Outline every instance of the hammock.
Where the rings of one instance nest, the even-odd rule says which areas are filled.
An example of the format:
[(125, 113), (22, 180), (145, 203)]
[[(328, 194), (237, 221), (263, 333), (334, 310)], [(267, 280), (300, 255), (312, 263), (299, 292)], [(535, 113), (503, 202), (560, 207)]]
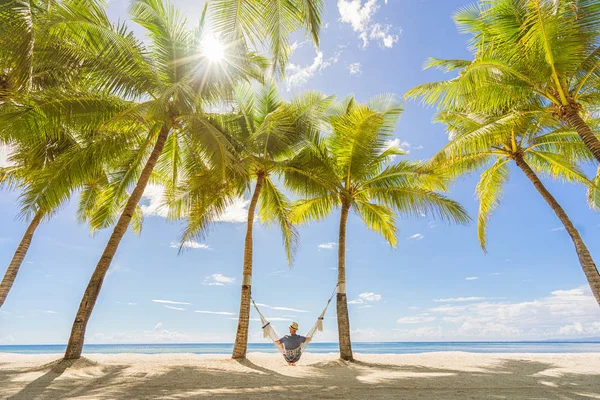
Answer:
[[(299, 360), (306, 347), (308, 346), (308, 340), (301, 344), (297, 349), (287, 350), (282, 346), (276, 345), (275, 342), (281, 338), (277, 333), (274, 328), (268, 320), (260, 311), (253, 298), (251, 298), (252, 303), (259, 315), (261, 320), (263, 332), (263, 337), (270, 338), (288, 362), (295, 362)], [(322, 332), (323, 330), (323, 320), (330, 303), (337, 291), (337, 284), (325, 307), (315, 323), (306, 336), (307, 339), (311, 339), (317, 331)]]

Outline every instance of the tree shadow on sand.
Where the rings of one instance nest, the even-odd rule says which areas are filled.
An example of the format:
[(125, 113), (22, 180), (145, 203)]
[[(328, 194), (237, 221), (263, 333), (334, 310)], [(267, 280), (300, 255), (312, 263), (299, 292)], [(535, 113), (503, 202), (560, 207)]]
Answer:
[(596, 374), (552, 373), (555, 364), (529, 360), (505, 359), (499, 363), (483, 366), (474, 366), (473, 371), (406, 364), (389, 364), (359, 361), (351, 363), (336, 360), (293, 367), (282, 365), (275, 368), (270, 363), (269, 368), (252, 361), (219, 360), (221, 369), (189, 366), (164, 367), (160, 370), (135, 374), (125, 371), (131, 366), (95, 366), (94, 374), (68, 374), (57, 380), (70, 365), (64, 364), (49, 366), (45, 374), (29, 383), (21, 383), (19, 377), (32, 370), (12, 370), (0, 369), (0, 398), (7, 394), (3, 389), (9, 382), (14, 399), (52, 399), (92, 397), (96, 399), (192, 399), (210, 397), (228, 399), (248, 399), (252, 400), (302, 398), (337, 399), (390, 399), (407, 398), (455, 400), (468, 398), (477, 399), (600, 399), (600, 371)]

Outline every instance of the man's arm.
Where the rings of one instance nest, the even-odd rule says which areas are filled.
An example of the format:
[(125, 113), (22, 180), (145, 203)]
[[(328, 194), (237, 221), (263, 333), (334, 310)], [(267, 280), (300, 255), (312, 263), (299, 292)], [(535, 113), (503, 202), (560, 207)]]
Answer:
[(311, 340), (311, 338), (309, 337), (305, 337), (305, 343), (307, 343), (308, 344)]

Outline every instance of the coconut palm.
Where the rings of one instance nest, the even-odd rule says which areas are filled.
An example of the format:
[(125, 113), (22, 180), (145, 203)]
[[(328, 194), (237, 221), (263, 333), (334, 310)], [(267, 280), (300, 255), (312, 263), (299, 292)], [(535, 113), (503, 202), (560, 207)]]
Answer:
[[(90, 61), (84, 62), (83, 54), (93, 53), (94, 47), (82, 46), (92, 32), (97, 33), (111, 25), (103, 11), (101, 3), (94, 0), (56, 2), (39, 0), (30, 1), (10, 0), (0, 4), (0, 112), (10, 119), (28, 107), (27, 98), (45, 90), (74, 91), (89, 69)], [(33, 134), (31, 125), (15, 124), (10, 121), (0, 137), (0, 146), (8, 146), (14, 166), (2, 169), (0, 184), (30, 194), (21, 197), (22, 203), (21, 217), (30, 222), (0, 284), (0, 307), (2, 306), (13, 284), (36, 229), (43, 219), (49, 219), (64, 201), (49, 207), (42, 207), (34, 200), (33, 177), (50, 164), (65, 151), (84, 151), (83, 135), (77, 135), (63, 125), (47, 124)], [(48, 185), (70, 186), (68, 182), (53, 180)], [(44, 125), (44, 118), (38, 118), (35, 125)], [(38, 185), (44, 191), (47, 185)], [(94, 26), (90, 26), (90, 20), (94, 21)]]
[(214, 173), (210, 173), (202, 163), (195, 163), (186, 175), (189, 177), (171, 200), (171, 217), (187, 219), (187, 225), (181, 242), (204, 233), (211, 220), (236, 198), (250, 193), (251, 198), (247, 216), (247, 227), (244, 245), (241, 297), (236, 338), (232, 357), (236, 359), (245, 358), (247, 348), (253, 261), (253, 226), (257, 213), (261, 223), (276, 223), (281, 230), (288, 261), (291, 264), (297, 240), (297, 234), (289, 219), (290, 202), (279, 186), (279, 177), (286, 172), (286, 164), (297, 152), (310, 136), (314, 136), (325, 111), (331, 103), (331, 98), (316, 92), (307, 92), (294, 97), (288, 103), (282, 100), (274, 83), (270, 82), (255, 90), (249, 85), (239, 85), (234, 92), (233, 113), (218, 116), (221, 123), (231, 135), (236, 156), (235, 167), (228, 174), (227, 180), (214, 180)]
[[(110, 210), (122, 193), (132, 190), (86, 290), (75, 319), (65, 357), (69, 359), (80, 358), (86, 327), (106, 274), (116, 250), (130, 223), (138, 203), (163, 150), (166, 146), (194, 146), (207, 162), (224, 169), (228, 159), (228, 146), (221, 132), (202, 111), (204, 107), (228, 92), (228, 88), (241, 78), (259, 76), (265, 60), (248, 53), (230, 56), (221, 63), (210, 62), (202, 46), (205, 32), (202, 25), (193, 31), (186, 28), (186, 21), (173, 7), (154, 0), (132, 2), (131, 11), (132, 19), (146, 29), (152, 41), (148, 51), (122, 27), (113, 27), (111, 31), (101, 31), (102, 35), (110, 38), (104, 51), (105, 59), (114, 56), (114, 63), (102, 60), (103, 66), (95, 66), (88, 74), (89, 88), (85, 91), (64, 93), (47, 91), (31, 98), (27, 106), (2, 117), (9, 122), (5, 130), (7, 136), (16, 128), (38, 124), (36, 118), (44, 117), (51, 122), (59, 121), (97, 132), (88, 151), (62, 157), (56, 168), (47, 168), (36, 179), (31, 194), (40, 193), (39, 188), (55, 180), (66, 179), (71, 183), (68, 189), (53, 186), (36, 197), (36, 202), (47, 208), (69, 196), (73, 187), (83, 186), (96, 177), (89, 174), (95, 169), (88, 167), (113, 160), (114, 164), (105, 203), (98, 206), (104, 210)], [(122, 153), (119, 149), (126, 146), (118, 142), (142, 139), (140, 145), (133, 151)], [(119, 96), (136, 99), (141, 101), (122, 100)]]
[[(267, 61), (245, 50), (245, 42), (262, 33), (250, 21), (236, 30), (235, 39), (245, 39), (224, 45), (236, 49), (219, 62), (212, 60), (207, 41), (212, 35), (205, 30), (206, 6), (199, 28), (192, 30), (186, 28), (186, 21), (174, 7), (159, 0), (139, 0), (132, 3), (130, 10), (132, 20), (146, 29), (151, 42), (148, 50), (123, 26), (97, 24), (96, 17), (104, 21), (104, 9), (93, 9), (95, 14), (88, 18), (86, 26), (94, 29), (84, 30), (74, 27), (72, 51), (80, 46), (89, 57), (79, 61), (86, 66), (85, 87), (78, 91), (44, 91), (12, 106), (17, 109), (2, 115), (3, 125), (2, 133), (9, 141), (13, 131), (23, 132), (26, 125), (40, 130), (39, 117), (52, 124), (69, 122), (70, 126), (97, 132), (95, 142), (110, 142), (101, 146), (91, 146), (93, 150), (62, 157), (56, 169), (46, 169), (36, 180), (31, 192), (37, 203), (47, 208), (60, 202), (70, 195), (72, 188), (83, 186), (94, 178), (90, 174), (90, 164), (102, 164), (113, 158), (118, 158), (109, 189), (112, 195), (106, 197), (108, 203), (113, 203), (118, 194), (133, 188), (85, 292), (75, 319), (65, 355), (66, 360), (80, 357), (87, 325), (107, 271), (121, 240), (127, 229), (144, 190), (165, 148), (191, 145), (202, 155), (204, 161), (216, 167), (222, 177), (230, 159), (231, 145), (224, 133), (203, 109), (228, 95), (230, 89), (241, 79), (260, 78)], [(114, 142), (116, 132), (122, 136), (121, 140), (143, 137), (143, 144), (122, 158)], [(54, 186), (45, 191), (37, 190), (51, 180), (69, 179), (68, 189)], [(228, 16), (215, 13), (216, 24)], [(279, 14), (282, 24), (291, 17)], [(177, 151), (173, 150), (172, 161), (177, 162)], [(285, 43), (279, 42), (279, 48), (285, 48)], [(172, 166), (176, 177), (177, 168)]]
[[(478, 237), (482, 248), (486, 250), (486, 233), (487, 223), (493, 211), (499, 206), (504, 184), (508, 181), (510, 169), (509, 165), (513, 162), (525, 175), (548, 204), (561, 222), (573, 241), (581, 266), (596, 299), (600, 305), (600, 275), (590, 253), (577, 230), (565, 211), (543, 184), (540, 175), (585, 185), (589, 188), (589, 201), (595, 208), (600, 202), (597, 185), (588, 179), (576, 163), (594, 161), (593, 156), (573, 128), (557, 126), (553, 119), (525, 112), (514, 112), (507, 115), (493, 116), (452, 111), (443, 111), (438, 115), (437, 120), (447, 125), (451, 140), (443, 149), (432, 158), (431, 165), (442, 169), (445, 174), (454, 177), (483, 169), (476, 191), (479, 200), (478, 225)], [(599, 127), (597, 121), (589, 124), (595, 128)]]
[(595, 0), (529, 0), (523, 1), (505, 0), (481, 1), (476, 5), (467, 6), (457, 12), (454, 18), (460, 31), (472, 34), (471, 47), (474, 60), (445, 60), (433, 59), (428, 62), (427, 67), (438, 67), (447, 71), (458, 71), (459, 75), (455, 78), (445, 81), (423, 84), (410, 91), (407, 97), (421, 97), (428, 104), (439, 103), (442, 107), (463, 108), (467, 105), (473, 112), (490, 112), (497, 114), (499, 110), (509, 110), (524, 103), (531, 112), (530, 104), (537, 104), (537, 111), (553, 116), (575, 129), (581, 139), (591, 151), (596, 160), (600, 162), (600, 141), (598, 136), (584, 120), (600, 106), (600, 3)]
[(391, 246), (395, 247), (397, 243), (395, 212), (410, 215), (432, 214), (455, 222), (466, 223), (469, 219), (464, 209), (457, 203), (436, 192), (446, 189), (445, 178), (423, 167), (420, 162), (396, 161), (396, 157), (404, 153), (389, 143), (402, 109), (400, 103), (392, 95), (382, 95), (372, 99), (368, 105), (358, 104), (352, 96), (333, 107), (328, 119), (332, 133), (325, 137), (316, 139), (293, 160), (285, 177), (285, 185), (306, 199), (295, 202), (292, 215), (292, 223), (306, 223), (311, 220), (326, 218), (336, 207), (341, 207), (338, 247), (338, 282), (337, 307), (340, 356), (343, 360), (353, 360), (351, 347), (346, 288), (346, 239), (347, 221), (351, 210), (355, 211), (368, 228), (382, 235)]

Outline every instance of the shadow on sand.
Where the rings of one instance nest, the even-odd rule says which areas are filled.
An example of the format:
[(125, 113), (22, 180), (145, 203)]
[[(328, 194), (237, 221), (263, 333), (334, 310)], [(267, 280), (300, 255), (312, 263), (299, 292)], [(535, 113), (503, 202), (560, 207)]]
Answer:
[[(57, 362), (33, 369), (11, 369), (5, 364), (0, 370), (0, 398), (19, 399), (53, 399), (76, 398), (113, 399), (192, 399), (209, 397), (228, 399), (287, 399), (291, 398), (346, 399), (438, 399), (442, 400), (465, 399), (600, 399), (600, 371), (596, 374), (571, 374), (539, 373), (555, 368), (554, 364), (528, 360), (502, 359), (500, 363), (476, 368), (470, 371), (412, 365), (374, 363), (359, 361), (348, 363), (337, 360), (295, 367), (279, 367), (275, 370), (248, 360), (239, 361), (221, 360), (228, 370), (185, 366), (163, 366), (160, 370), (143, 373), (128, 371), (133, 365), (101, 365), (88, 362)], [(34, 380), (27, 380), (27, 375), (41, 372), (45, 372)]]

